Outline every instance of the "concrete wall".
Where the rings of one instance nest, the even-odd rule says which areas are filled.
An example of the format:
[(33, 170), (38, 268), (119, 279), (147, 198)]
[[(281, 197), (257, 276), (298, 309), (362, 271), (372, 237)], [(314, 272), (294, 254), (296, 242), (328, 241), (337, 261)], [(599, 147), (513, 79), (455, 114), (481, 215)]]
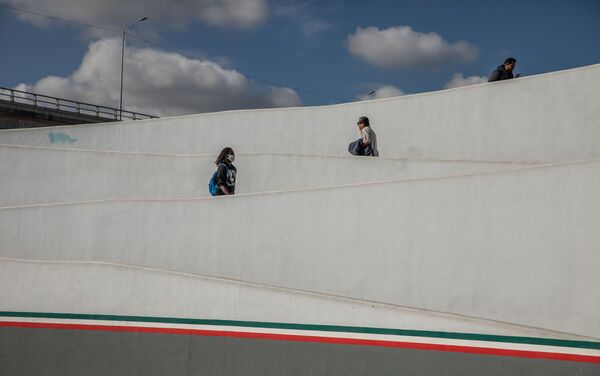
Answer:
[[(342, 299), (334, 296), (256, 285), (248, 283), (124, 265), (80, 262), (48, 262), (0, 259), (0, 296), (3, 310), (31, 312), (62, 312), (68, 306), (71, 313), (94, 313), (137, 316), (195, 318), (268, 322), (302, 323), (387, 328), (410, 328), (424, 330), (558, 338), (565, 339), (585, 339), (577, 336), (452, 315), (357, 300)], [(18, 293), (13, 287), (16, 280), (20, 287)]]
[[(207, 184), (216, 168), (213, 155), (159, 155), (153, 154), (85, 151), (34, 147), (0, 146), (0, 180), (4, 182), (0, 194), (0, 206), (122, 198), (177, 198), (205, 197), (209, 196)], [(237, 193), (247, 193), (309, 188), (403, 178), (425, 177), (503, 169), (520, 166), (512, 163), (489, 163), (438, 161), (426, 161), (376, 158), (258, 154), (246, 155), (239, 154), (236, 161), (238, 172)]]
[(0, 129), (30, 128), (41, 127), (48, 127), (58, 125), (63, 125), (66, 123), (56, 123), (50, 120), (42, 119), (33, 119), (18, 115), (19, 114), (11, 114), (0, 111)]
[(107, 122), (111, 120), (109, 119), (83, 114), (78, 114), (72, 111), (56, 110), (56, 109), (24, 103), (19, 103), (17, 98), (17, 102), (13, 102), (4, 100), (0, 100), (0, 129), (28, 128), (43, 127), (66, 125), (90, 123)]
[[(77, 141), (65, 147), (132, 151), (215, 154), (224, 146), (231, 146), (238, 152), (273, 152), (301, 154), (347, 155), (347, 143), (357, 138), (356, 121), (360, 115), (368, 115), (377, 134), (381, 156), (390, 157), (419, 157), (439, 159), (557, 161), (600, 157), (600, 77), (600, 64), (581, 68), (493, 83), (417, 95), (323, 107), (237, 111), (122, 123), (65, 127), (59, 129)], [(0, 131), (0, 144), (49, 145), (49, 129)]]
[[(549, 74), (432, 93), (325, 107), (240, 111), (133, 122), (27, 130), (0, 131), (0, 143), (45, 147), (0, 146), (0, 258), (0, 310), (11, 310), (179, 316), (383, 326), (464, 331), (571, 338), (578, 336), (600, 339), (600, 231), (600, 65)], [(204, 197), (215, 153), (228, 144), (238, 152), (239, 196), (212, 199)], [(369, 115), (378, 135), (382, 159), (349, 158), (345, 146), (357, 136), (355, 122), (358, 115)], [(563, 161), (572, 162), (524, 167), (516, 161)], [(106, 201), (61, 204), (55, 202), (106, 199)], [(160, 155), (151, 153), (188, 153), (201, 155)], [(112, 262), (120, 265), (86, 264), (90, 262)], [(123, 264), (161, 269), (144, 270)]]
[(3, 256), (22, 258), (68, 260), (100, 260), (218, 276), (273, 285), (453, 313), (600, 338), (600, 302), (598, 295), (600, 260), (600, 160), (585, 162), (460, 177), (382, 183), (272, 194), (241, 195), (229, 198), (186, 200), (115, 201), (98, 204), (63, 205), (0, 210), (0, 248)]

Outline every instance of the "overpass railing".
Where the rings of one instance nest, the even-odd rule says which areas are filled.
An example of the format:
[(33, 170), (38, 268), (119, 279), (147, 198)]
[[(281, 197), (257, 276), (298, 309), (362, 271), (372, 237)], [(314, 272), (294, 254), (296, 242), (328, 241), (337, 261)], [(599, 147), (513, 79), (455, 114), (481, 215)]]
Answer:
[(124, 110), (122, 112), (115, 108), (70, 100), (39, 94), (1, 87), (0, 88), (0, 100), (7, 101), (13, 103), (27, 104), (35, 107), (69, 112), (84, 115), (113, 120), (129, 119), (134, 120), (139, 120), (157, 118), (156, 116)]

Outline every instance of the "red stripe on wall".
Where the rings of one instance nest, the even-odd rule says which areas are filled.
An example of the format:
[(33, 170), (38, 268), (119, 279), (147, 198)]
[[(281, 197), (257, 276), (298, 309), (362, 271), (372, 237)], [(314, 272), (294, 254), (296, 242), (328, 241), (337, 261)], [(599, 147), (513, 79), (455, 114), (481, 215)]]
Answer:
[(79, 324), (49, 323), (29, 322), (0, 322), (0, 327), (39, 328), (50, 329), (85, 330), (100, 331), (162, 333), (185, 335), (225, 337), (306, 342), (388, 347), (432, 351), (457, 352), (463, 353), (530, 358), (549, 359), (600, 364), (600, 356), (596, 356), (521, 350), (491, 348), (453, 345), (416, 343), (366, 339), (343, 338), (282, 334), (194, 329), (168, 328), (133, 326), (93, 325)]

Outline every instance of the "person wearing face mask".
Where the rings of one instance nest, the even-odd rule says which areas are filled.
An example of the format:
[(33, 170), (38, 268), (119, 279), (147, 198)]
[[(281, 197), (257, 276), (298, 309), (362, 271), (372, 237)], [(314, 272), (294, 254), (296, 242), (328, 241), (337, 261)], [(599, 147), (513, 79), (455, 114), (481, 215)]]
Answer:
[(237, 170), (233, 163), (235, 159), (235, 154), (232, 148), (226, 146), (220, 153), (215, 162), (218, 167), (216, 175), (216, 184), (218, 188), (217, 196), (224, 195), (233, 195), (235, 192), (235, 187)]

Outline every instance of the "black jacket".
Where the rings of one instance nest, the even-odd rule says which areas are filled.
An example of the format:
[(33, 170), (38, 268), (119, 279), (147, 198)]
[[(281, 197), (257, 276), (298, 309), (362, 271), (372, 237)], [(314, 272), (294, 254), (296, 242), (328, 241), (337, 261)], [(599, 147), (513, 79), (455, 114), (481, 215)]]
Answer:
[(488, 82), (498, 81), (508, 79), (510, 79), (514, 78), (512, 72), (508, 72), (505, 68), (504, 65), (500, 65), (492, 72), (488, 80)]

